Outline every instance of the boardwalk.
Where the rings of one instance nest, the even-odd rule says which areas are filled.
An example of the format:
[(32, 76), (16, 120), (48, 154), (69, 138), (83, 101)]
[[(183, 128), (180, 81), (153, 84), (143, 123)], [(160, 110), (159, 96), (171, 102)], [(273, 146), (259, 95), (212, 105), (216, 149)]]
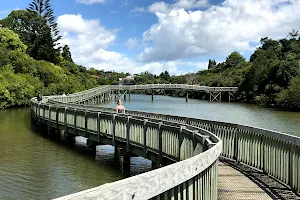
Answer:
[[(156, 163), (163, 163), (163, 159), (179, 162), (138, 175), (60, 198), (61, 199), (73, 199), (79, 196), (83, 199), (108, 199), (112, 200), (127, 199), (141, 200), (148, 199), (202, 199), (206, 200), (229, 199), (299, 199), (300, 185), (300, 173), (299, 169), (300, 157), (300, 137), (293, 136), (283, 133), (242, 125), (176, 116), (127, 110), (126, 115), (116, 114), (114, 109), (105, 108), (94, 106), (95, 102), (100, 103), (111, 100), (113, 90), (118, 90), (117, 86), (105, 86), (66, 96), (43, 97), (43, 102), (38, 102), (36, 98), (32, 98), (31, 113), (32, 122), (47, 129), (49, 133), (58, 131), (63, 135), (67, 135), (71, 142), (74, 136), (82, 136), (88, 138), (88, 144), (93, 147), (100, 142), (121, 146), (127, 152), (129, 157), (131, 153), (149, 158)], [(168, 89), (174, 89), (195, 90), (206, 90), (206, 86), (199, 86), (171, 85)], [(147, 89), (156, 90), (160, 85), (143, 86), (133, 88), (121, 88), (125, 90), (139, 89), (143, 90)], [(223, 158), (228, 160), (226, 165), (221, 163), (218, 170), (218, 160)], [(91, 105), (78, 105), (80, 104), (93, 104)], [(241, 173), (235, 169), (241, 170)]]
[(218, 199), (221, 200), (272, 200), (272, 198), (258, 186), (243, 174), (235, 169), (223, 163), (219, 162), (218, 169), (219, 167), (218, 173), (219, 171), (218, 186)]

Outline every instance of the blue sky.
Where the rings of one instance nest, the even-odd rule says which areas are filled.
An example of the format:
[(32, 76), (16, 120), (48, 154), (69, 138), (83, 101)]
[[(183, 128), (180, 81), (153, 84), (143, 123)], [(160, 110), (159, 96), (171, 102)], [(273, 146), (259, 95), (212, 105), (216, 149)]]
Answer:
[[(300, 17), (300, 12), (290, 13), (300, 9), (300, 3), (296, 0), (224, 0), (171, 0), (165, 1), (133, 0), (50, 0), (63, 38), (61, 43), (69, 45), (75, 61), (88, 67), (107, 70), (126, 71), (137, 73), (146, 70), (157, 74), (167, 69), (172, 74), (182, 74), (206, 69), (208, 59), (214, 59), (218, 62), (224, 61), (229, 53), (238, 50), (247, 60), (257, 45), (260, 38), (268, 36), (274, 38), (284, 37), (293, 29), (300, 30), (298, 21)], [(0, 18), (5, 18), (12, 9), (23, 9), (27, 7), (31, 0), (13, 0), (0, 2)]]

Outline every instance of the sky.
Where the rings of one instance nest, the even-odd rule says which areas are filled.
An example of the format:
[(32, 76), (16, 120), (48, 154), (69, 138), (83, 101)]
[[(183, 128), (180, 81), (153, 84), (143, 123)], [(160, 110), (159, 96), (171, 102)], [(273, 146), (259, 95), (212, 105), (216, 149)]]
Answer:
[[(209, 59), (215, 59), (217, 63), (225, 61), (226, 57), (233, 51), (240, 52), (247, 60), (260, 43), (260, 38), (267, 37), (277, 39), (286, 37), (292, 29), (300, 30), (300, 0), (174, 0), (160, 1), (144, 0), (50, 0), (58, 24), (58, 28), (62, 37), (60, 44), (69, 45), (73, 59), (76, 63), (91, 68), (108, 71), (139, 73), (147, 71), (151, 73), (158, 74), (166, 70), (173, 75), (179, 75), (207, 69)], [(31, 0), (12, 0), (0, 2), (0, 18), (4, 18), (13, 10), (27, 8)]]

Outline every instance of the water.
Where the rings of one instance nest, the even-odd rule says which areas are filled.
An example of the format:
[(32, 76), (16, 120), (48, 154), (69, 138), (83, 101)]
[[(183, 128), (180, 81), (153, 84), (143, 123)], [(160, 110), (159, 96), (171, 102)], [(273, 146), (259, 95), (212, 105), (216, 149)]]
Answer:
[[(126, 109), (139, 111), (161, 113), (180, 116), (219, 121), (248, 125), (282, 132), (295, 135), (300, 137), (300, 112), (283, 111), (278, 109), (266, 108), (255, 105), (231, 102), (209, 102), (205, 100), (189, 99), (187, 103), (184, 98), (164, 96), (158, 95), (154, 96), (154, 102), (151, 101), (151, 95), (131, 94), (131, 100), (129, 101), (127, 95), (127, 101), (122, 102)], [(112, 108), (116, 107), (116, 102), (111, 102), (101, 106)]]
[[(45, 134), (41, 134), (31, 129), (30, 122), (30, 113), (28, 108), (23, 109), (16, 109), (0, 110), (0, 199), (51, 199), (94, 187), (110, 182), (119, 180), (151, 169), (151, 162), (139, 157), (135, 157), (131, 158), (131, 165), (130, 174), (122, 172), (122, 165), (117, 165), (113, 162), (114, 156), (114, 149), (107, 145), (97, 146), (96, 153), (92, 153), (87, 148), (86, 143), (86, 139), (81, 137), (76, 138), (76, 146), (70, 146), (49, 137)], [(180, 98), (164, 96), (154, 96), (154, 102), (151, 102), (151, 96), (143, 95), (131, 95), (131, 101), (124, 102), (125, 109), (153, 112), (227, 122), (238, 123), (275, 130), (300, 136), (300, 113), (281, 111), (275, 109), (263, 108), (258, 106), (238, 103), (230, 103), (226, 102), (218, 103), (190, 99), (187, 104), (184, 98)], [(103, 105), (107, 107), (115, 108), (116, 104), (114, 102)]]
[(151, 169), (151, 160), (150, 162), (142, 158), (136, 157), (131, 158), (132, 165), (129, 172), (125, 172), (121, 170), (122, 166), (114, 163), (114, 147), (106, 145), (97, 146), (96, 153), (88, 149), (85, 138), (81, 137), (76, 137), (76, 146), (71, 146), (51, 137), (46, 134), (38, 133), (31, 128), (30, 117), (30, 112), (28, 108), (24, 109), (16, 109), (0, 110), (0, 199), (51, 199), (80, 191), (125, 178)]

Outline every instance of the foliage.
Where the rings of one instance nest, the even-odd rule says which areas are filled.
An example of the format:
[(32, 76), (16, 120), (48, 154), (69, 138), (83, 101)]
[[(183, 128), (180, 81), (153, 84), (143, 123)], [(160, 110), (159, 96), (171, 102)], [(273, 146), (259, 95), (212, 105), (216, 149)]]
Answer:
[(8, 65), (9, 66), (1, 67), (0, 70), (0, 107), (5, 107), (27, 105), (29, 104), (29, 99), (35, 95), (36, 95), (37, 91), (41, 86), (41, 84), (38, 78), (33, 77), (27, 74), (15, 74), (13, 70), (13, 67)]
[(232, 67), (237, 67), (237, 66), (246, 62), (245, 58), (243, 58), (238, 52), (234, 52), (230, 54), (226, 59), (226, 61), (227, 67), (231, 68)]
[(289, 40), (283, 39), (278, 41), (268, 38), (264, 38), (261, 40), (262, 46), (255, 51), (252, 55), (250, 61), (252, 65), (241, 85), (238, 92), (238, 99), (247, 102), (253, 102), (262, 105), (279, 105), (287, 107), (283, 99), (288, 98), (287, 92), (281, 92), (289, 87), (291, 80), (299, 74), (300, 62), (299, 60), (300, 56), (300, 41), (293, 38)]
[(28, 54), (35, 59), (48, 61), (54, 63), (59, 63), (59, 50), (54, 48), (55, 44), (55, 41), (52, 36), (51, 28), (47, 25), (46, 20), (42, 17), (36, 12), (29, 11), (23, 10), (15, 10), (10, 13), (7, 18), (3, 19), (2, 22), (3, 26), (13, 31), (19, 35), (22, 42), (28, 47), (27, 50)]
[[(87, 69), (83, 66), (74, 64), (70, 49), (66, 44), (61, 50), (56, 48), (57, 42), (60, 37), (50, 4), (50, 0), (33, 0), (28, 10), (21, 10), (13, 11), (4, 19), (0, 23), (6, 28), (0, 28), (0, 107), (7, 107), (28, 105), (30, 98), (38, 94), (47, 95), (78, 92), (99, 85), (119, 85), (119, 79), (129, 75), (129, 73), (122, 73), (93, 69)], [(218, 87), (235, 86), (239, 88), (235, 98), (239, 101), (254, 103), (265, 106), (279, 106), (292, 109), (300, 109), (300, 41), (298, 31), (289, 32), (290, 37), (281, 39), (277, 41), (267, 37), (261, 39), (261, 47), (257, 48), (251, 56), (249, 62), (237, 52), (230, 53), (225, 62), (216, 64), (215, 60), (209, 60), (208, 70), (200, 71), (195, 74), (188, 74), (181, 76), (170, 76), (169, 71), (164, 71), (158, 76), (147, 71), (140, 74), (135, 74), (134, 80), (124, 79), (123, 84), (152, 84), (163, 83), (194, 84)], [(169, 95), (183, 96), (184, 92), (164, 91)], [(197, 94), (190, 93), (189, 97), (206, 98)]]
[(279, 105), (286, 108), (295, 109), (299, 110), (300, 108), (300, 75), (298, 75), (291, 80), (291, 84), (289, 85), (287, 89), (283, 90), (278, 94), (277, 99), (276, 99)]
[(31, 98), (39, 93), (42, 95), (49, 95), (67, 93), (72, 93), (88, 89), (96, 86), (96, 80), (87, 73), (85, 68), (63, 59), (59, 66), (43, 60), (38, 61), (26, 54), (26, 46), (20, 40), (17, 34), (5, 28), (0, 29), (0, 108), (3, 108), (15, 106), (24, 106), (28, 105)]
[(27, 48), (27, 46), (22, 43), (17, 34), (10, 30), (5, 28), (1, 28), (0, 31), (0, 47), (4, 48), (11, 51), (18, 51), (25, 52)]
[(208, 68), (208, 70), (212, 69), (216, 67), (216, 61), (214, 60), (209, 59)]
[(48, 26), (50, 27), (54, 44), (54, 46), (58, 45), (57, 40), (58, 42), (61, 38), (61, 37), (57, 28), (57, 24), (55, 21), (54, 12), (50, 4), (50, 0), (32, 0), (32, 3), (29, 4), (29, 8), (26, 10), (36, 13), (45, 20)]
[(69, 46), (67, 45), (65, 45), (62, 50), (62, 57), (66, 60), (70, 62), (73, 62)]

